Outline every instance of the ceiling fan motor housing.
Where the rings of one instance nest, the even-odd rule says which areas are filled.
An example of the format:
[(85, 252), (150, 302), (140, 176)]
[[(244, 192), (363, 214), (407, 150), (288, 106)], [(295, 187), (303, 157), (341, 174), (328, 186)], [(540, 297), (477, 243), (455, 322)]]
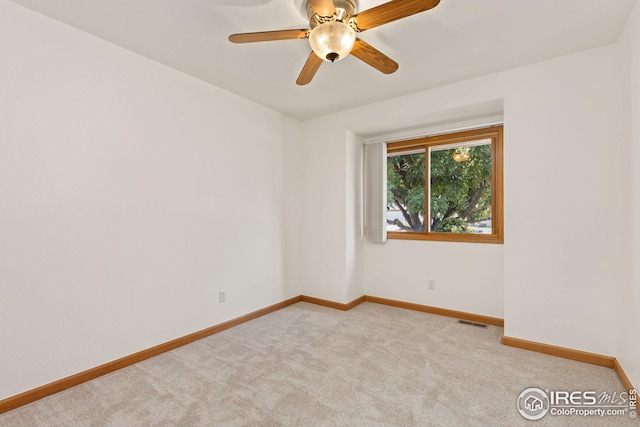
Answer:
[(307, 3), (307, 13), (310, 23), (311, 29), (324, 22), (335, 20), (348, 23), (349, 19), (356, 14), (357, 6), (356, 0), (334, 0), (335, 13), (334, 17), (320, 17), (316, 15), (308, 2)]

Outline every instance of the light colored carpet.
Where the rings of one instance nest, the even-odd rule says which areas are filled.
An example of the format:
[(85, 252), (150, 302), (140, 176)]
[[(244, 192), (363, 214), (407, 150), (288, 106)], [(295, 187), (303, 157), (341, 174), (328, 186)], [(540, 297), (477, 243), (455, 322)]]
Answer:
[(538, 421), (527, 421), (517, 412), (516, 404), (519, 393), (529, 387), (558, 390), (624, 391), (613, 370), (500, 345), (502, 328), (492, 327), (485, 329), (460, 324), (454, 319), (370, 303), (364, 303), (347, 312), (299, 302), (284, 309), (1, 415), (0, 425), (5, 426), (464, 426), (607, 426), (640, 425), (627, 416), (595, 418), (546, 416)]

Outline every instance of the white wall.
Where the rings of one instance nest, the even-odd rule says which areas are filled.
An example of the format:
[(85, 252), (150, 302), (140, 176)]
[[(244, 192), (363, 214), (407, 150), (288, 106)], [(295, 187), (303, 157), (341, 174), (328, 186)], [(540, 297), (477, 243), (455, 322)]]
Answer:
[[(298, 166), (301, 158), (299, 122), (6, 1), (0, 0), (0, 303), (0, 400), (132, 353), (196, 331), (300, 294), (297, 254), (299, 193)], [(217, 303), (220, 289), (227, 290), (227, 304)]]
[(618, 344), (617, 357), (628, 375), (632, 383), (636, 388), (640, 387), (640, 343), (638, 339), (638, 333), (640, 322), (640, 4), (636, 4), (634, 11), (630, 17), (620, 41), (620, 48), (623, 59), (623, 70), (629, 71), (625, 81), (628, 85), (628, 98), (629, 116), (628, 114), (629, 143), (625, 148), (629, 153), (628, 162), (631, 166), (629, 195), (630, 205), (631, 227), (627, 230), (631, 237), (629, 250), (630, 254), (627, 259), (630, 264), (629, 279), (619, 283), (618, 303), (617, 334)]
[(364, 173), (363, 166), (363, 154), (362, 139), (351, 132), (347, 132), (346, 139), (346, 164), (354, 166), (345, 168), (346, 178), (346, 221), (345, 226), (346, 250), (345, 254), (346, 270), (346, 302), (350, 302), (364, 295), (363, 242), (363, 177)]
[[(384, 244), (366, 242), (365, 250), (365, 283), (367, 295), (377, 296), (397, 300), (503, 318), (503, 245), (458, 244), (460, 243), (389, 240)], [(435, 280), (436, 290), (428, 290), (428, 280)]]
[[(465, 111), (465, 107), (504, 99), (505, 137), (505, 245), (437, 242), (390, 241), (384, 244), (363, 245), (365, 294), (369, 294), (505, 318), (507, 336), (611, 355), (616, 353), (615, 287), (624, 277), (624, 246), (627, 221), (619, 219), (627, 199), (626, 163), (619, 162), (624, 143), (624, 90), (620, 71), (616, 66), (616, 48), (610, 46), (426, 91), (304, 122), (305, 134), (304, 171), (314, 184), (304, 188), (315, 197), (314, 204), (333, 207), (320, 213), (306, 205), (305, 220), (321, 229), (302, 245), (304, 254), (309, 249), (324, 268), (302, 269), (304, 292), (343, 302), (344, 290), (334, 282), (344, 277), (345, 253), (335, 249), (345, 246), (345, 236), (340, 225), (345, 221), (344, 192), (347, 185), (344, 176), (332, 173), (344, 166), (345, 130), (362, 135), (432, 124), (434, 116), (443, 122), (442, 112)], [(430, 278), (437, 280), (438, 290), (429, 292), (425, 282)], [(323, 242), (333, 242), (332, 246), (312, 247), (319, 234)], [(352, 163), (347, 168), (360, 167)]]
[(620, 161), (625, 143), (623, 89), (613, 46), (586, 52), (529, 67), (516, 79), (527, 84), (514, 82), (511, 93), (505, 100), (505, 121), (508, 127), (506, 140), (511, 142), (505, 157), (506, 217), (505, 272), (505, 335), (608, 355), (615, 355), (615, 287), (624, 279), (626, 230), (626, 163)]
[[(303, 190), (302, 202), (301, 279), (302, 294), (340, 302), (346, 302), (347, 263), (346, 258), (346, 211), (347, 190), (346, 181), (348, 172), (346, 165), (347, 149), (345, 145), (346, 134), (344, 129), (329, 127), (325, 129), (307, 125), (303, 122), (302, 186)], [(324, 140), (333, 141), (341, 141), (341, 144), (326, 144)]]

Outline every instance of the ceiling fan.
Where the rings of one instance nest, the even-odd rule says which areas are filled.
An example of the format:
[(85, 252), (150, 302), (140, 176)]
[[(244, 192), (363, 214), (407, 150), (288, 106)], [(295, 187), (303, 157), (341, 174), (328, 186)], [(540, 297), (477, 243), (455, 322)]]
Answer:
[(307, 7), (310, 29), (297, 29), (233, 34), (228, 38), (233, 43), (244, 43), (294, 39), (309, 39), (312, 50), (296, 82), (299, 85), (306, 85), (312, 80), (323, 61), (335, 62), (351, 54), (385, 74), (393, 73), (399, 68), (397, 63), (373, 47), (357, 37), (357, 33), (434, 8), (441, 0), (394, 0), (356, 14), (357, 0), (307, 0)]

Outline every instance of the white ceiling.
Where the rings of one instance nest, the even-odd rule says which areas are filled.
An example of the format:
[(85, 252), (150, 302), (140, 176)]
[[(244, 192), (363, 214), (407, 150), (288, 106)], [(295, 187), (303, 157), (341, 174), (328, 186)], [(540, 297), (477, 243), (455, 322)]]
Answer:
[[(351, 56), (333, 64), (324, 63), (310, 84), (302, 87), (294, 83), (310, 51), (307, 39), (233, 45), (226, 38), (232, 33), (309, 27), (299, 10), (301, 0), (12, 0), (15, 2), (120, 46), (296, 118), (305, 119), (386, 99), (615, 42), (637, 0), (442, 0), (435, 9), (361, 33), (360, 37), (399, 63), (400, 67), (396, 73), (386, 76)], [(386, 0), (359, 0), (360, 11), (382, 4)]]

